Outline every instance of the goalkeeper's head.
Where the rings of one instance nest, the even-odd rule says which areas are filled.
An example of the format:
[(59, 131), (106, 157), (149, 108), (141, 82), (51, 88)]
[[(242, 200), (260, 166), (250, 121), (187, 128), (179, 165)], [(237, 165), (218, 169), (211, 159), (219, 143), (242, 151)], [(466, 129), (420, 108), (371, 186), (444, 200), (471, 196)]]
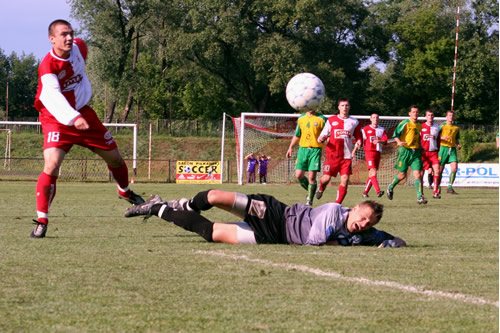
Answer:
[(349, 232), (359, 232), (364, 231), (370, 228), (379, 222), (382, 217), (383, 213), (383, 205), (378, 203), (374, 201), (369, 200), (361, 203), (353, 207), (350, 211), (346, 223), (346, 227)]

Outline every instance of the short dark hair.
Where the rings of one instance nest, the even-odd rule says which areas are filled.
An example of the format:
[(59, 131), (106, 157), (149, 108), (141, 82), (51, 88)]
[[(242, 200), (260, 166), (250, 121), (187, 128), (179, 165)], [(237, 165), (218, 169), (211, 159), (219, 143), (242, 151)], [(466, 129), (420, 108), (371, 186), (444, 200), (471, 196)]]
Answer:
[(65, 25), (71, 27), (71, 25), (68, 21), (61, 19), (57, 19), (50, 23), (48, 30), (49, 36), (53, 36), (54, 34), (53, 29), (54, 31), (55, 26), (60, 25)]
[(455, 112), (451, 110), (449, 110), (446, 112), (446, 116), (449, 112), (450, 113), (454, 114)]
[(414, 104), (410, 106), (410, 112), (411, 110), (411, 109), (416, 108), (418, 109), (418, 106)]
[(359, 206), (366, 206), (370, 207), (373, 211), (376, 218), (376, 222), (378, 223), (381, 219), (383, 215), (383, 213), (384, 205), (378, 203), (372, 200), (368, 200), (359, 204)]
[(338, 104), (339, 106), (341, 102), (346, 102), (350, 103), (349, 99), (345, 97), (338, 100)]
[(431, 113), (434, 113), (434, 110), (430, 109), (426, 110), (425, 113), (429, 113), (427, 112)]

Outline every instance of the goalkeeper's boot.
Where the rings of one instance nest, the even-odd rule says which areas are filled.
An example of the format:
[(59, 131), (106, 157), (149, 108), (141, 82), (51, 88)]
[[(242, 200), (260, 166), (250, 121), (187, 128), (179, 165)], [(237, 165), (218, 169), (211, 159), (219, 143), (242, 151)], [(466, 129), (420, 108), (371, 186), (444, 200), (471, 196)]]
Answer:
[(381, 191), (377, 193), (377, 197), (379, 197), (379, 198), (383, 196), (384, 195), (384, 191)]
[(163, 202), (162, 198), (158, 195), (152, 195), (149, 199), (142, 203), (133, 206), (126, 210), (125, 215), (125, 217), (144, 216), (144, 219), (148, 219), (151, 215), (151, 211), (152, 207), (156, 204), (162, 203)]
[(181, 199), (171, 200), (167, 201), (167, 205), (173, 209), (179, 211), (192, 211), (198, 213), (200, 213), (200, 211), (192, 209), (189, 205), (189, 199), (185, 198), (179, 198)]
[(421, 197), (417, 199), (417, 203), (420, 205), (423, 204), (427, 204), (428, 201), (422, 196), (423, 197)]
[(130, 190), (126, 192), (122, 192), (118, 191), (118, 195), (120, 199), (123, 199), (134, 205), (138, 205), (143, 203), (145, 202), (143, 198), (139, 195), (134, 193), (134, 192)]
[(33, 238), (44, 238), (46, 235), (47, 228), (47, 224), (41, 223), (35, 220), (32, 221), (36, 224), (36, 225), (33, 231), (31, 232), (30, 237)]
[(386, 193), (389, 200), (393, 200), (393, 191), (390, 187), (390, 183), (387, 187), (387, 189)]

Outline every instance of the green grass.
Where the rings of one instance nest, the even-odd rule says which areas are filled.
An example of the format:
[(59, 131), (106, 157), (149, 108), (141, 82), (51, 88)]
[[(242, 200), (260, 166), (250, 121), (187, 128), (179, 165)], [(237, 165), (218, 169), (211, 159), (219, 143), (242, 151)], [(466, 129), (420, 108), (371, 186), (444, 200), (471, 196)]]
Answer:
[[(43, 332), (128, 331), (171, 332), (324, 332), (491, 332), (499, 330), (498, 297), (498, 190), (458, 189), (459, 196), (444, 195), (441, 200), (430, 199), (428, 206), (417, 206), (414, 188), (396, 187), (394, 200), (378, 199), (385, 204), (385, 212), (379, 228), (405, 239), (410, 247), (397, 249), (380, 249), (373, 247), (319, 247), (276, 245), (231, 245), (207, 243), (202, 238), (154, 217), (144, 223), (140, 218), (128, 219), (121, 217), (128, 203), (116, 199), (114, 185), (60, 183), (52, 209), (47, 238), (34, 240), (28, 237), (32, 227), (30, 221), (35, 215), (35, 183), (0, 182), (0, 243), (2, 250), (0, 261), (0, 332), (34, 331)], [(212, 187), (249, 193), (263, 192), (274, 195), (286, 203), (303, 201), (306, 193), (297, 186), (237, 186), (221, 185)], [(210, 187), (198, 185), (135, 184), (134, 190), (143, 194), (159, 193), (166, 199), (192, 195)], [(204, 214), (213, 221), (236, 221), (231, 214), (213, 209)], [(425, 294), (391, 286), (371, 285), (371, 281), (386, 281), (409, 287), (420, 287), (431, 292)], [(344, 203), (350, 206), (360, 201), (362, 187), (351, 187)], [(475, 297), (487, 303), (475, 304), (465, 299), (453, 299), (437, 292)], [(333, 199), (336, 189), (330, 186), (321, 202)], [(353, 278), (365, 278), (362, 283)]]

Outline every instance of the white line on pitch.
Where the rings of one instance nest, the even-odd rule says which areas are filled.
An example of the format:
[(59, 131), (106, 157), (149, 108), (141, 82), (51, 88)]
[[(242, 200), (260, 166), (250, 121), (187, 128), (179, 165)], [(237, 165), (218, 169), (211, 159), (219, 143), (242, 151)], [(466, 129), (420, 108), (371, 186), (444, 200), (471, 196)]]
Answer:
[(429, 296), (436, 296), (469, 303), (483, 305), (491, 305), (499, 308), (499, 302), (492, 302), (479, 297), (457, 293), (453, 293), (426, 289), (420, 286), (409, 286), (394, 282), (388, 281), (372, 280), (365, 278), (351, 277), (347, 277), (335, 272), (329, 272), (307, 266), (273, 262), (267, 260), (251, 258), (245, 255), (240, 255), (228, 254), (217, 251), (204, 251), (200, 250), (195, 253), (210, 255), (227, 258), (235, 260), (244, 260), (250, 262), (257, 263), (269, 266), (287, 269), (294, 269), (301, 272), (310, 273), (319, 276), (323, 276), (350, 282), (354, 282), (372, 286), (382, 286), (400, 290), (404, 292), (408, 292), (418, 294)]

